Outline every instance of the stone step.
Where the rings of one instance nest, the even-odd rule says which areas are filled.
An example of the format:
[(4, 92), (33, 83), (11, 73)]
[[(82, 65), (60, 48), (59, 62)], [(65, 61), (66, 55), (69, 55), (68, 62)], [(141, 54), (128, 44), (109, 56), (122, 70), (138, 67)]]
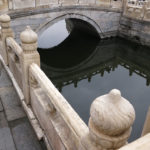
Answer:
[(46, 150), (46, 147), (43, 141), (39, 141), (25, 113), (23, 109), (19, 98), (7, 73), (3, 67), (0, 62), (0, 150)]
[(5, 87), (12, 86), (12, 83), (6, 72), (4, 68), (1, 68), (1, 65), (0, 63), (0, 67), (1, 69), (0, 70), (0, 88), (4, 87), (3, 88)]
[(5, 116), (3, 112), (0, 112), (0, 150), (16, 150), (15, 145), (13, 141), (13, 140), (10, 129), (7, 122), (5, 118)]
[(24, 119), (15, 120), (17, 121), (12, 121), (8, 124), (10, 124), (10, 126), (14, 140), (17, 150), (43, 150), (43, 147), (42, 149), (41, 145), (38, 140), (27, 118), (22, 118)]
[(0, 99), (0, 112), (4, 111), (3, 110), (3, 107)]
[(25, 117), (26, 115), (21, 105), (18, 95), (17, 95), (15, 90), (12, 86), (12, 88), (5, 90), (4, 89), (2, 93), (0, 93), (1, 100), (6, 114), (6, 116), (8, 121), (11, 121)]

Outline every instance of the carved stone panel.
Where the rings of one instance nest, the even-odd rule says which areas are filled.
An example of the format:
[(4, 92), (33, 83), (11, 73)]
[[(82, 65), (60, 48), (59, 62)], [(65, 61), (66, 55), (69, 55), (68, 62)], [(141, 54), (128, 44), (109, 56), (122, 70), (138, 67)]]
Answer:
[(36, 7), (39, 6), (43, 6), (47, 5), (58, 4), (58, 0), (36, 0)]
[(26, 8), (35, 7), (35, 0), (13, 0), (13, 9), (17, 9)]

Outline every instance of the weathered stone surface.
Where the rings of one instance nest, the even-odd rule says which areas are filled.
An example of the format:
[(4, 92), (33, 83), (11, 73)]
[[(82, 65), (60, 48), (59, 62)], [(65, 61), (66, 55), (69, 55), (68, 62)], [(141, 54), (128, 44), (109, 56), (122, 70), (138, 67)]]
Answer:
[[(91, 106), (90, 111), (90, 117), (88, 125), (89, 127), (89, 133), (86, 137), (81, 140), (81, 142), (85, 147), (87, 149), (97, 150), (100, 149), (100, 150), (107, 149), (105, 150), (111, 149), (115, 150), (118, 149), (123, 146), (126, 145), (129, 135), (130, 136), (132, 128), (133, 123), (135, 119), (135, 111), (131, 103), (127, 100), (121, 96), (121, 92), (116, 89), (112, 89), (109, 93), (99, 97), (94, 100)], [(92, 147), (90, 146), (89, 148), (89, 143), (92, 143)]]
[(58, 4), (58, 1), (56, 0), (41, 0), (43, 1), (39, 0), (36, 0), (36, 6), (49, 5), (54, 4)]
[(24, 1), (20, 0), (13, 0), (13, 9), (19, 9), (24, 8), (35, 7), (35, 0), (31, 0), (33, 1), (29, 0), (22, 0)]
[(3, 12), (8, 10), (8, 1), (6, 0), (1, 0), (0, 3), (0, 11)]
[(79, 3), (82, 4), (90, 4), (88, 5), (92, 4), (95, 4), (97, 2), (94, 0), (80, 0)]
[[(1, 73), (0, 80), (0, 150), (46, 150), (45, 146), (42, 142), (42, 149), (41, 146), (41, 142), (39, 142), (35, 134), (33, 129), (30, 124), (28, 119), (23, 117), (26, 116), (20, 103), (20, 101), (17, 94), (16, 93), (6, 72), (0, 62), (0, 68), (3, 74), (4, 79), (2, 81), (2, 75)], [(8, 126), (7, 120), (9, 121), (9, 125)], [(6, 115), (2, 112), (3, 110), (6, 114)], [(4, 109), (3, 107), (4, 105)]]
[(3, 111), (3, 107), (0, 99), (0, 112)]
[(5, 87), (11, 86), (12, 84), (9, 77), (8, 76), (4, 68), (3, 67), (0, 71), (0, 88)]
[(148, 134), (140, 138), (129, 144), (128, 144), (125, 146), (119, 149), (120, 150), (149, 150), (150, 148), (150, 133), (148, 133)]
[(150, 46), (150, 22), (141, 21), (134, 19), (133, 19), (126, 17), (122, 17), (120, 21), (119, 34), (119, 36), (124, 37), (141, 44)]
[(16, 150), (15, 147), (11, 133), (10, 128), (9, 130), (8, 124), (5, 118), (4, 113), (0, 112), (0, 150)]
[(14, 89), (15, 88), (13, 88), (9, 90), (4, 92), (1, 94), (1, 98), (5, 111), (8, 122), (9, 121), (15, 120), (21, 118), (25, 116), (25, 114), (23, 110), (18, 97)]
[(42, 150), (41, 146), (38, 141), (34, 132), (27, 118), (22, 118), (24, 119), (17, 120), (10, 123), (11, 128), (14, 140), (14, 141), (16, 145), (17, 150)]
[(79, 2), (76, 0), (60, 0), (60, 3), (69, 5), (76, 4)]
[(38, 38), (36, 33), (28, 26), (27, 26), (25, 30), (26, 31), (23, 31), (20, 35), (21, 43), (23, 51), (22, 55), (21, 56), (22, 75), (23, 91), (23, 95), (24, 93), (25, 100), (27, 104), (30, 104), (30, 100), (29, 85), (29, 66), (33, 63), (38, 64), (40, 67), (40, 57), (38, 52), (37, 51), (37, 40)]
[(6, 55), (8, 55), (7, 51), (6, 38), (9, 37), (13, 37), (13, 35), (14, 37), (13, 32), (10, 26), (10, 16), (6, 15), (8, 14), (4, 14), (0, 16), (1, 28), (2, 29), (1, 32), (1, 40), (3, 44), (2, 45), (1, 54), (3, 58), (6, 65), (8, 65), (8, 56)]

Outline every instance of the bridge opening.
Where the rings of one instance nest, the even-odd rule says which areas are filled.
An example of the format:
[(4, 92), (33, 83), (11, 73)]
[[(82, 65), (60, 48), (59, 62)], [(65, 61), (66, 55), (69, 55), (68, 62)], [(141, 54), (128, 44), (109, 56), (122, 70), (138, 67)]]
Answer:
[(42, 64), (61, 69), (67, 69), (76, 66), (87, 59), (95, 49), (100, 39), (98, 33), (94, 27), (88, 23), (82, 20), (73, 18), (62, 20), (49, 27), (46, 31), (43, 32), (39, 39), (39, 46), (38, 50), (40, 54), (41, 58)]

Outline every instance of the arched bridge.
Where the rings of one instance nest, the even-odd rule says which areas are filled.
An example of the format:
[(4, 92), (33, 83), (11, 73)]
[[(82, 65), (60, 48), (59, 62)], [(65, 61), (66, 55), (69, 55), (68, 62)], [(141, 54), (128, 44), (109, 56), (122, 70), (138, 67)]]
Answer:
[(87, 22), (93, 26), (97, 31), (101, 38), (113, 36), (116, 36), (119, 26), (119, 22), (121, 14), (122, 8), (122, 1), (120, 0), (116, 1), (112, 0), (41, 0), (43, 1), (35, 0), (28, 0), (24, 1), (20, 0), (16, 0), (12, 1), (9, 1), (7, 10), (12, 19), (12, 23), (11, 24), (16, 36), (16, 39), (19, 39), (19, 35), (22, 30), (24, 30), (25, 26), (30, 25), (34, 31), (35, 31), (40, 35), (42, 31), (43, 31), (51, 25), (60, 20), (68, 18), (74, 18), (83, 20)]
[(118, 35), (120, 36), (127, 37), (132, 40), (139, 42), (145, 45), (149, 45), (149, 41), (147, 37), (149, 37), (150, 19), (150, 1), (143, 1), (135, 0), (132, 4), (130, 0), (41, 0), (23, 0), (25, 1), (19, 0), (0, 0), (0, 14), (6, 13), (10, 15), (12, 19), (11, 25), (15, 33), (16, 40), (19, 40), (19, 35), (21, 31), (25, 29), (25, 26), (30, 25), (32, 29), (40, 35), (42, 31), (49, 27), (49, 26), (62, 19), (71, 18), (75, 18), (83, 20), (91, 24), (97, 31), (101, 38), (109, 37)]

